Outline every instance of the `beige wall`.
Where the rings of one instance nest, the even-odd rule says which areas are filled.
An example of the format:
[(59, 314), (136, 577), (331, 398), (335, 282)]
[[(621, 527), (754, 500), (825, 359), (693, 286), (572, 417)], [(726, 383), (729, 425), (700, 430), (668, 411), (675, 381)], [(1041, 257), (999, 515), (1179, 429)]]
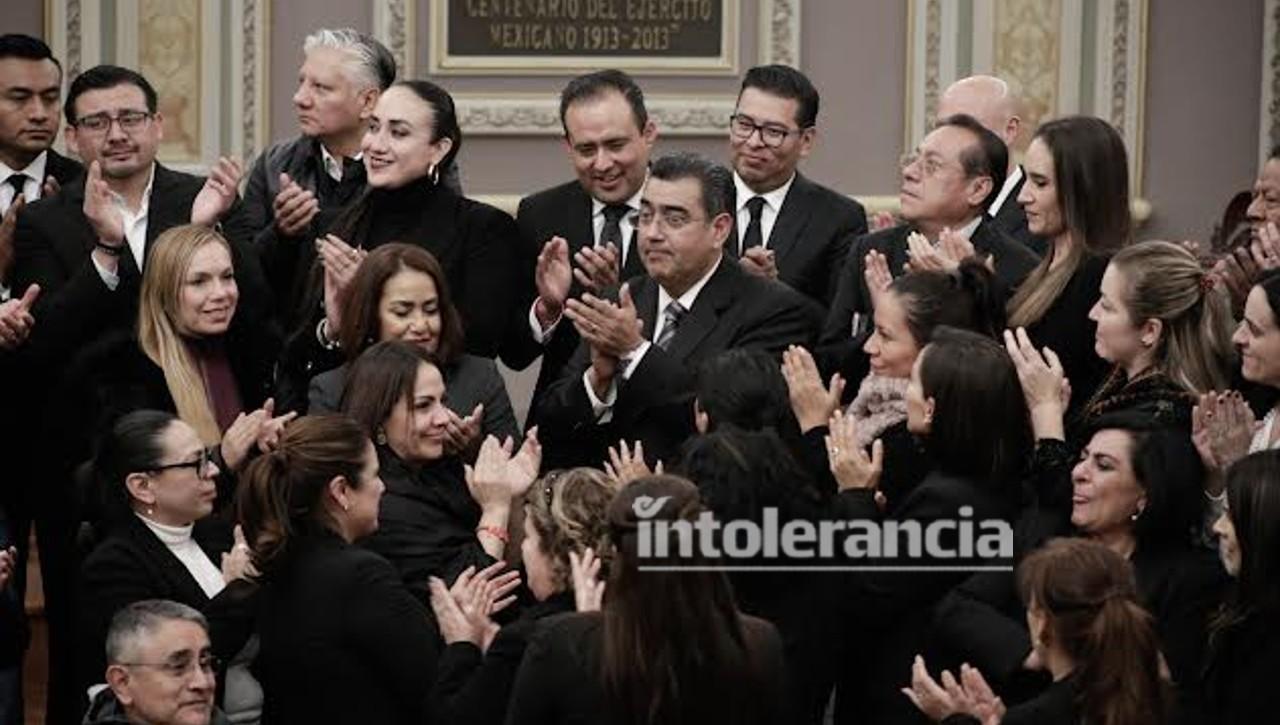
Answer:
[[(1188, 0), (1151, 0), (1149, 20), (1144, 194), (1155, 210), (1142, 236), (1176, 238), (1204, 236), (1232, 193), (1249, 185), (1255, 172), (1261, 75), (1261, 0), (1234, 0), (1225, 4)], [(819, 147), (804, 169), (810, 176), (851, 194), (893, 194), (896, 160), (900, 154), (904, 100), (906, 3), (899, 0), (877, 0), (870, 2), (808, 2), (804, 4), (802, 65), (823, 93)], [(274, 138), (288, 137), (293, 131), (290, 101), (303, 37), (313, 27), (349, 25), (369, 29), (372, 15), (369, 4), (358, 0), (273, 0), (271, 10), (271, 131)], [(474, 194), (518, 194), (565, 180), (569, 173), (559, 142), (551, 138), (471, 137), (461, 156), (467, 190)], [(555, 94), (564, 78), (449, 78), (444, 83), (456, 91), (520, 90)], [(43, 0), (6, 0), (5, 31), (43, 33)], [(733, 93), (734, 79), (645, 79), (646, 88), (678, 92)], [(663, 148), (696, 150), (722, 157), (725, 144), (717, 139), (664, 140)], [(742, 11), (743, 58), (754, 58), (755, 18), (753, 1), (747, 0)], [(428, 19), (420, 12), (419, 37), (425, 38)]]

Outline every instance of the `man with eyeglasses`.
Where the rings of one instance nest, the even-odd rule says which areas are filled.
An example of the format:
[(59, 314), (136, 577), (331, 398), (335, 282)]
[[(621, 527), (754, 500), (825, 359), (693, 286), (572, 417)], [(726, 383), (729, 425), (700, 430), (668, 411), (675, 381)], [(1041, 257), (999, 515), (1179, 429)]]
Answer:
[(861, 345), (871, 329), (872, 299), (865, 276), (867, 255), (873, 251), (884, 256), (891, 276), (910, 270), (954, 271), (963, 258), (974, 255), (986, 260), (1009, 291), (1015, 289), (1040, 260), (1034, 252), (999, 229), (984, 212), (1003, 185), (1008, 150), (1001, 139), (970, 116), (960, 115), (943, 119), (904, 160), (899, 198), (903, 224), (862, 236), (853, 244), (840, 273), (839, 286), (824, 327), (820, 363), (826, 372), (840, 371), (846, 380), (860, 380), (866, 375), (868, 362)]
[[(517, 222), (524, 247), (526, 278), (534, 284), (524, 290), (527, 302), (520, 306), (521, 318), (512, 322), (513, 331), (502, 352), (503, 362), (517, 369), (526, 367), (541, 355), (542, 365), (530, 407), (530, 425), (537, 423), (539, 404), (549, 386), (559, 378), (579, 342), (574, 326), (560, 322), (566, 300), (586, 292), (600, 294), (643, 272), (632, 216), (640, 209), (640, 192), (645, 180), (658, 129), (646, 110), (642, 90), (628, 74), (610, 69), (575, 77), (561, 92), (560, 109), (565, 148), (577, 179), (524, 197), (518, 207)], [(566, 464), (554, 439), (544, 439), (544, 461), (552, 468)]]
[(778, 279), (826, 307), (834, 296), (839, 270), (853, 238), (867, 232), (866, 213), (859, 202), (809, 180), (797, 171), (800, 162), (811, 153), (817, 141), (818, 91), (801, 71), (780, 64), (751, 68), (744, 77), (729, 129), (730, 152), (734, 171), (735, 205), (735, 227), (727, 249), (749, 273)]
[(212, 653), (206, 618), (190, 606), (167, 600), (145, 600), (125, 606), (113, 617), (106, 642), (107, 666), (105, 673), (107, 686), (97, 694), (84, 721), (85, 725), (108, 725), (132, 723), (151, 725), (219, 725), (230, 722), (214, 705), (218, 662)]
[(570, 363), (544, 397), (540, 418), (546, 435), (569, 436), (584, 463), (602, 460), (608, 446), (621, 440), (641, 442), (648, 459), (672, 461), (686, 439), (695, 433), (693, 397), (696, 372), (702, 362), (730, 348), (760, 348), (779, 355), (787, 346), (811, 344), (819, 321), (817, 305), (784, 285), (748, 274), (723, 251), (733, 225), (730, 198), (731, 181), (726, 169), (694, 154), (672, 154), (655, 160), (643, 190), (636, 223), (640, 253), (648, 274), (630, 279), (615, 299), (589, 294), (567, 301), (565, 313), (583, 341)]

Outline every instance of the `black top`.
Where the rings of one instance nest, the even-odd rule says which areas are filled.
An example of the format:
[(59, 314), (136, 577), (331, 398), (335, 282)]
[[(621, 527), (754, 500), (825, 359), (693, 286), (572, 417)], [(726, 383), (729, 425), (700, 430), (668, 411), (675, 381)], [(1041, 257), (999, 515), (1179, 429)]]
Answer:
[(448, 457), (416, 467), (404, 462), (386, 446), (377, 446), (381, 477), (386, 487), (379, 508), (379, 526), (377, 531), (359, 543), (383, 556), (399, 573), (406, 587), (425, 602), (429, 598), (428, 577), (439, 577), (449, 584), (468, 566), (475, 565), (478, 570), (495, 562), (480, 545), (475, 531), (482, 513), (467, 487), (461, 462), (455, 457)]
[[(603, 618), (599, 613), (566, 615), (545, 620), (527, 650), (517, 676), (508, 712), (507, 725), (594, 725), (632, 722), (634, 713), (621, 717), (610, 708), (600, 675), (603, 643)], [(731, 691), (701, 688), (698, 683), (680, 683), (686, 712), (715, 713), (698, 722), (714, 722), (720, 725), (790, 722), (783, 710), (784, 667), (780, 642), (772, 624), (744, 615), (742, 619), (747, 653), (758, 670), (757, 682), (745, 682)]]
[(1280, 693), (1275, 688), (1275, 676), (1280, 669), (1280, 612), (1263, 610), (1230, 627), (1218, 632), (1212, 641), (1204, 676), (1206, 722), (1218, 725), (1241, 725), (1274, 721), (1280, 705)]
[(270, 570), (257, 597), (257, 628), (261, 648), (253, 668), (266, 694), (262, 722), (266, 725), (321, 722), (414, 725), (430, 721), (430, 697), (441, 643), (428, 609), (405, 589), (397, 573), (383, 558), (360, 547), (350, 546), (332, 533), (322, 532), (298, 535), (284, 559)]
[(1110, 365), (1097, 354), (1095, 347), (1096, 323), (1089, 318), (1089, 312), (1099, 299), (1101, 281), (1109, 261), (1108, 257), (1097, 255), (1086, 255), (1065, 287), (1039, 320), (1027, 327), (1028, 335), (1037, 348), (1049, 347), (1058, 355), (1071, 386), (1072, 394), (1066, 419), (1071, 420), (1083, 404), (1090, 399), (1110, 370)]
[[(1009, 707), (1001, 721), (1001, 725), (1082, 725), (1082, 716), (1078, 702), (1078, 689), (1074, 678), (1068, 677), (1053, 683), (1034, 698), (1023, 703)], [(977, 719), (967, 715), (953, 715), (942, 720), (943, 725), (980, 725)]]

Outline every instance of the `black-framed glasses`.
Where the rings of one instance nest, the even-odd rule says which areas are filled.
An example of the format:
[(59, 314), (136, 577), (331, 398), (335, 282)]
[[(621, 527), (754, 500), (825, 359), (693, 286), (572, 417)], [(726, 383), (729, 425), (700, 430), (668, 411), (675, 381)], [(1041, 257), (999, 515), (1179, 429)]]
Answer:
[(106, 112), (96, 113), (76, 120), (73, 125), (78, 129), (96, 134), (104, 134), (108, 132), (113, 122), (118, 124), (123, 131), (131, 134), (144, 128), (153, 117), (153, 113), (136, 110), (125, 110), (114, 116)]
[(737, 113), (730, 116), (730, 131), (733, 136), (742, 141), (748, 141), (758, 130), (762, 142), (767, 146), (775, 148), (781, 146), (790, 135), (798, 135), (803, 133), (803, 129), (791, 129), (774, 124), (762, 124), (757, 122), (752, 117)]
[(219, 668), (221, 663), (219, 658), (209, 652), (205, 652), (196, 657), (185, 654), (176, 656), (167, 661), (158, 663), (138, 662), (127, 662), (115, 663), (122, 666), (154, 668), (173, 678), (181, 678), (190, 674), (196, 670), (208, 675), (214, 674)]
[(215, 450), (212, 446), (201, 450), (197, 458), (193, 460), (168, 464), (162, 464), (154, 466), (149, 469), (152, 473), (157, 473), (173, 469), (177, 469), (190, 468), (195, 470), (198, 476), (202, 478), (209, 477), (205, 475), (213, 462), (213, 458)]

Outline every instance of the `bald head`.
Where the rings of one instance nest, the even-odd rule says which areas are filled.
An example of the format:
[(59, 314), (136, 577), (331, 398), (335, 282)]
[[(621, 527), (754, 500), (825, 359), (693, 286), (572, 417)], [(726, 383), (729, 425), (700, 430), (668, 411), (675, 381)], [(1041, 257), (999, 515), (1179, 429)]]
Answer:
[(1006, 82), (993, 76), (975, 75), (958, 80), (949, 86), (939, 99), (937, 113), (939, 119), (958, 114), (970, 115), (1001, 138), (1008, 146), (1012, 146), (1017, 137), (1021, 120), (1018, 115), (1017, 101)]

